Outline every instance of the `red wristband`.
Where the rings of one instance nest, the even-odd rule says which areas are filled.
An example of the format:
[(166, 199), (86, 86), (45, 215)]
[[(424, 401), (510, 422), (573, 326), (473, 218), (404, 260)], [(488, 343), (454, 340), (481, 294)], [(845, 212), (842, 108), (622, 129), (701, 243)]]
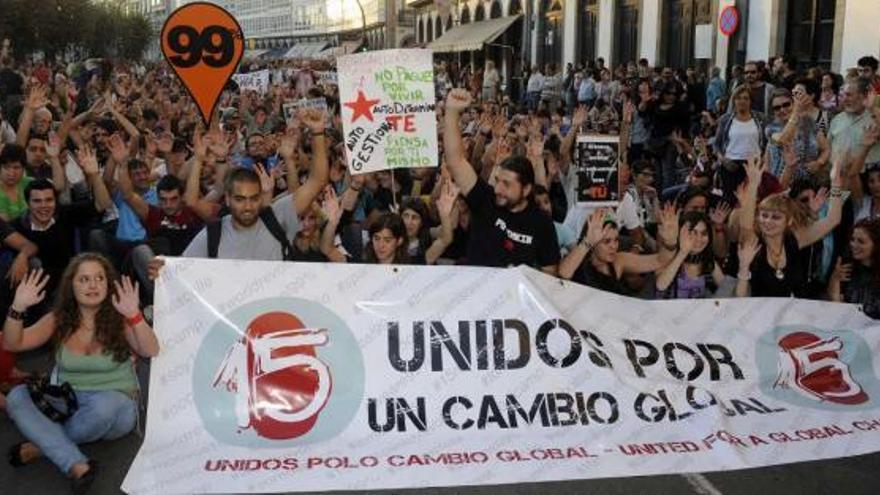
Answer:
[(144, 320), (143, 314), (139, 311), (134, 317), (126, 319), (126, 323), (131, 327), (135, 326)]

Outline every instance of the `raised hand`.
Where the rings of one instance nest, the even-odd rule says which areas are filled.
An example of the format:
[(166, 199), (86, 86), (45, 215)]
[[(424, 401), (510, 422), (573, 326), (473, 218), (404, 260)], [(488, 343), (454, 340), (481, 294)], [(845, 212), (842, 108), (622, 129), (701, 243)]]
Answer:
[(471, 94), (466, 90), (462, 88), (454, 88), (448, 93), (446, 101), (446, 108), (448, 112), (454, 112), (459, 114), (470, 106), (473, 100)]
[(115, 162), (120, 165), (125, 164), (129, 156), (129, 149), (122, 139), (119, 133), (115, 133), (108, 139), (108, 147)]
[(663, 243), (669, 246), (673, 246), (677, 241), (679, 231), (678, 227), (679, 217), (679, 212), (673, 203), (667, 203), (659, 210), (658, 221), (659, 225), (658, 230), (658, 235)]
[(59, 157), (61, 150), (61, 143), (59, 138), (57, 134), (53, 132), (49, 136), (46, 150), (49, 157), (56, 159)]
[(824, 205), (828, 198), (828, 194), (829, 192), (827, 188), (823, 187), (822, 186), (810, 200), (809, 205), (811, 211), (815, 214), (819, 212)]
[(269, 172), (268, 173), (263, 165), (259, 163), (257, 163), (254, 168), (255, 171), (259, 177), (260, 182), (261, 186), (261, 191), (264, 193), (270, 193), (274, 191), (274, 180)]
[(739, 270), (742, 272), (748, 270), (760, 249), (761, 247), (756, 236), (752, 236), (746, 242), (741, 242), (738, 246)]
[(314, 109), (301, 109), (298, 113), (301, 122), (314, 134), (319, 134), (323, 132), (326, 126), (326, 117), (324, 112)]
[(26, 102), (27, 108), (34, 111), (46, 106), (49, 102), (46, 85), (36, 85), (29, 90)]
[(723, 227), (726, 223), (727, 219), (730, 214), (732, 210), (731, 206), (726, 202), (720, 202), (715, 208), (711, 209), (710, 214), (710, 219), (713, 225), (720, 227)]
[(324, 190), (324, 198), (321, 207), (325, 216), (329, 222), (338, 222), (342, 215), (342, 209), (340, 206), (340, 202), (332, 186), (327, 185)]
[(77, 150), (76, 155), (77, 159), (76, 162), (86, 176), (91, 176), (99, 173), (99, 167), (96, 153), (89, 145), (85, 144)]
[(696, 236), (690, 225), (686, 224), (680, 228), (679, 233), (679, 252), (686, 253), (690, 254), (694, 247), (696, 239)]
[(594, 247), (601, 242), (610, 229), (610, 226), (604, 226), (606, 214), (608, 213), (608, 209), (600, 208), (592, 213), (588, 220), (588, 227), (585, 240), (586, 243)]
[(138, 286), (137, 282), (133, 282), (128, 276), (122, 276), (122, 281), (114, 281), (116, 291), (112, 298), (112, 303), (115, 309), (126, 319), (131, 319), (137, 316), (140, 310), (138, 291)]
[(203, 131), (201, 126), (197, 126), (194, 132), (193, 139), (193, 150), (195, 157), (200, 160), (204, 161), (207, 155), (209, 144), (212, 140), (209, 136), (203, 136)]
[(49, 280), (49, 275), (44, 273), (42, 269), (37, 269), (28, 273), (16, 289), (13, 302), (11, 306), (15, 311), (23, 312), (42, 301), (45, 296), (45, 287)]
[(460, 192), (459, 188), (450, 180), (443, 180), (440, 194), (436, 201), (438, 212), (442, 217), (448, 217), (452, 212), (455, 206), (457, 198)]
[(763, 161), (758, 156), (754, 156), (747, 159), (746, 171), (750, 187), (757, 188), (760, 183), (765, 167)]

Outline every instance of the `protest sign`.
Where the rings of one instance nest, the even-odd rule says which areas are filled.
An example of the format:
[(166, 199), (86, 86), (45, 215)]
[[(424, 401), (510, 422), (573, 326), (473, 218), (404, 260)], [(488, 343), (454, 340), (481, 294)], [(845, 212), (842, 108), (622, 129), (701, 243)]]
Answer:
[(338, 57), (340, 100), (347, 162), (350, 172), (357, 174), (387, 169), (437, 166), (438, 156), (432, 52), (420, 49), (402, 49), (368, 52)]
[(315, 109), (323, 112), (327, 112), (327, 103), (324, 97), (313, 98), (294, 100), (287, 100), (282, 106), (285, 120), (289, 123), (295, 115), (298, 110), (303, 109)]
[(316, 71), (315, 73), (318, 79), (318, 84), (323, 84), (338, 85), (338, 73), (335, 71)]
[(880, 450), (880, 361), (872, 350), (880, 347), (880, 326), (851, 305), (789, 299), (640, 301), (566, 282), (528, 268), (430, 267), (267, 262), (168, 258), (157, 285), (154, 326), (162, 349), (152, 361), (145, 440), (125, 479), (123, 490), (134, 494), (325, 491), (473, 485), (728, 470), (862, 454)]
[(578, 202), (597, 207), (609, 206), (616, 207), (619, 203), (621, 196), (619, 188), (619, 136), (601, 135), (581, 135), (577, 137), (576, 150), (577, 195)]
[(241, 91), (251, 90), (263, 94), (268, 92), (270, 81), (269, 83), (270, 77), (269, 70), (261, 70), (244, 74), (236, 74), (232, 76), (234, 81), (237, 83)]

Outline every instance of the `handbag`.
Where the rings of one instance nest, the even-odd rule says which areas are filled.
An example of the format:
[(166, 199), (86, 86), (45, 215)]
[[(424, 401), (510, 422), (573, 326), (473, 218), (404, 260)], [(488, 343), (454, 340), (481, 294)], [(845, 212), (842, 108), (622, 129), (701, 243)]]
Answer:
[(68, 381), (58, 385), (52, 384), (49, 377), (43, 374), (26, 379), (25, 385), (33, 403), (45, 416), (54, 422), (65, 423), (78, 409), (78, 401), (74, 391)]

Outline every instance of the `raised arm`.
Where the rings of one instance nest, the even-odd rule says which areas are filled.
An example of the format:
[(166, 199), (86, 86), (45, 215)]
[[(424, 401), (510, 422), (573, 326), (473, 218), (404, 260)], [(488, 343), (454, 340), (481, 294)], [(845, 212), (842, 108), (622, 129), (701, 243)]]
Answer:
[(314, 109), (305, 109), (300, 111), (300, 120), (311, 130), (312, 148), (312, 166), (307, 180), (298, 190), (293, 199), (294, 207), (297, 215), (302, 215), (317, 197), (329, 180), (329, 168), (326, 138), (324, 134), (326, 122), (324, 113)]
[(186, 185), (184, 195), (184, 202), (190, 208), (202, 219), (206, 221), (213, 219), (216, 214), (215, 204), (202, 198), (200, 188), (200, 182), (202, 170), (207, 154), (208, 143), (202, 137), (201, 130), (197, 128), (194, 134), (194, 158), (192, 162), (192, 166), (186, 178)]
[(426, 263), (430, 265), (435, 264), (437, 260), (444, 253), (446, 249), (454, 241), (454, 225), (452, 217), (459, 191), (457, 187), (449, 180), (443, 180), (441, 193), (436, 202), (437, 208), (441, 223), (440, 235), (426, 251), (425, 255)]
[(99, 212), (105, 211), (112, 203), (112, 199), (108, 190), (101, 176), (96, 155), (96, 153), (88, 145), (85, 145), (77, 150), (77, 163), (83, 172), (91, 187), (94, 198), (94, 203), (95, 209)]
[(117, 182), (119, 190), (124, 200), (128, 203), (138, 216), (141, 221), (146, 220), (149, 212), (149, 205), (134, 189), (130, 175), (127, 161), (123, 161), (119, 166), (118, 178)]
[(49, 280), (49, 276), (40, 269), (29, 272), (16, 289), (14, 299), (10, 308), (10, 314), (6, 317), (2, 334), (2, 343), (5, 350), (12, 352), (24, 351), (34, 349), (46, 343), (55, 331), (54, 312), (49, 312), (34, 324), (24, 329), (23, 316), (27, 309), (42, 301), (45, 296), (45, 287)]
[(47, 151), (48, 159), (52, 172), (52, 179), (55, 190), (59, 192), (64, 190), (66, 186), (66, 175), (60, 161), (61, 142), (57, 134), (50, 134), (47, 146)]
[(586, 236), (559, 262), (558, 275), (564, 279), (571, 279), (574, 274), (597, 244), (601, 242), (606, 234), (610, 233), (611, 226), (603, 226), (606, 210), (602, 209), (598, 209), (592, 213), (588, 220)]
[(829, 199), (830, 205), (827, 216), (811, 224), (807, 227), (798, 229), (793, 232), (798, 242), (799, 247), (803, 248), (812, 244), (822, 239), (828, 234), (840, 223), (842, 215), (842, 181), (841, 172), (846, 156), (835, 161), (831, 170), (831, 189), (829, 193)]
[(746, 168), (748, 182), (737, 191), (740, 202), (739, 223), (740, 221), (739, 236), (739, 242), (745, 241), (756, 235), (754, 226), (757, 204), (757, 194), (764, 168), (762, 161), (756, 158), (750, 158), (747, 163)]
[(666, 290), (672, 283), (675, 279), (682, 265), (689, 255), (694, 243), (694, 234), (687, 224), (681, 227), (678, 237), (679, 239), (679, 246), (675, 255), (669, 263), (657, 273), (655, 283), (656, 288), (661, 291)]
[(347, 262), (345, 255), (335, 246), (334, 242), (336, 234), (343, 212), (340, 203), (331, 187), (327, 187), (328, 191), (323, 204), (322, 208), (327, 219), (321, 235), (320, 244), (320, 251), (332, 262)]
[(474, 169), (465, 157), (459, 122), (461, 114), (472, 103), (472, 97), (467, 90), (457, 88), (450, 91), (446, 101), (446, 111), (444, 115), (443, 136), (446, 161), (456, 186), (467, 196), (478, 180)]
[(29, 138), (34, 115), (37, 110), (46, 106), (49, 102), (46, 87), (42, 85), (38, 85), (31, 88), (29, 92), (21, 115), (16, 137), (16, 143), (23, 147), (27, 146), (28, 137)]

